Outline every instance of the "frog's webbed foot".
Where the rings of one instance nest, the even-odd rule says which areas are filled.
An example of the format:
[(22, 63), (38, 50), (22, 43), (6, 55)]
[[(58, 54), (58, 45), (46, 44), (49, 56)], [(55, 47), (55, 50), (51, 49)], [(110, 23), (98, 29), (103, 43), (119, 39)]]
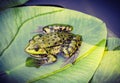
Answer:
[(47, 55), (47, 56), (40, 58), (37, 62), (38, 65), (41, 65), (53, 63), (57, 61), (57, 57), (53, 55)]
[(43, 31), (46, 33), (57, 32), (71, 32), (73, 28), (73, 27), (69, 25), (59, 24), (52, 24), (54, 25), (50, 25), (43, 27)]
[(67, 59), (63, 65), (70, 63), (73, 63), (76, 59), (78, 55), (78, 53), (75, 53), (78, 51), (81, 44), (81, 39), (82, 39), (80, 35), (76, 35), (73, 37), (74, 38), (69, 41), (67, 41), (63, 44), (62, 48), (63, 46), (62, 51), (64, 53), (64, 57), (68, 58)]

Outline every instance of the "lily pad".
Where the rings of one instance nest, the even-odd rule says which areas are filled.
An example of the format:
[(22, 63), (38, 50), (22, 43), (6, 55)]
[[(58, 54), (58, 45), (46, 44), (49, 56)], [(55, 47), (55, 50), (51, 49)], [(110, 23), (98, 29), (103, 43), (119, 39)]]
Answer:
[(120, 64), (119, 66), (120, 60), (120, 49), (117, 47), (120, 47), (120, 42), (119, 44), (120, 40), (119, 38), (108, 38), (108, 51), (105, 51), (104, 56), (98, 68), (95, 73), (91, 82), (92, 83), (99, 83), (97, 82), (102, 83), (120, 83)]
[[(89, 15), (79, 12), (67, 9), (54, 7), (33, 6), (31, 7), (24, 7), (7, 9), (7, 10), (0, 12), (0, 39), (1, 37), (0, 46), (0, 63), (1, 69), (0, 67), (2, 81), (6, 81), (3, 79), (7, 79), (7, 82), (16, 82), (21, 83), (28, 82), (32, 82), (36, 81), (44, 83), (49, 82), (55, 83), (58, 79), (60, 82), (58, 83), (63, 83), (63, 78), (65, 79), (66, 77), (69, 79), (66, 79), (66, 83), (75, 82), (88, 82), (94, 73), (103, 55), (104, 50), (106, 42), (106, 33), (107, 35), (105, 23), (100, 20), (99, 19)], [(53, 64), (36, 67), (28, 65), (26, 67), (26, 63), (30, 63), (28, 62), (33, 60), (32, 59), (28, 59), (29, 55), (28, 54), (24, 52), (24, 50), (28, 42), (36, 33), (31, 33), (36, 30), (37, 30), (39, 26), (45, 26), (50, 24), (67, 24), (73, 26), (73, 29), (72, 33), (82, 35), (82, 40), (83, 38), (82, 44), (80, 48), (80, 52), (78, 54), (76, 61), (73, 65), (71, 64), (66, 65), (65, 67), (61, 68), (61, 64), (65, 63), (64, 62), (64, 58), (63, 57), (59, 55), (58, 58), (57, 62), (53, 63)]]
[(29, 0), (0, 0), (0, 10), (1, 10), (11, 7), (23, 4)]

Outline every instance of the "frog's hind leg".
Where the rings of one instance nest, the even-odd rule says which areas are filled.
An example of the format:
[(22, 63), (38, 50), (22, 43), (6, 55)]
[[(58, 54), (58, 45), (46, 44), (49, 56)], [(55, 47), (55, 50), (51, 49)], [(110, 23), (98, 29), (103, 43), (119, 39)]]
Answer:
[[(68, 62), (74, 62), (74, 61), (76, 57), (75, 53), (77, 52), (81, 44), (81, 36), (79, 35), (75, 35), (77, 36), (74, 36), (72, 40), (68, 42), (69, 41), (65, 42), (64, 46), (63, 44), (62, 52), (64, 53), (64, 57), (68, 58), (67, 59), (71, 58)], [(74, 55), (75, 55), (75, 56), (74, 57)], [(72, 61), (70, 61), (70, 60), (71, 60)]]
[(73, 28), (72, 26), (68, 25), (61, 25), (58, 24), (54, 25), (50, 25), (43, 27), (43, 31), (46, 33), (57, 32), (63, 32), (61, 31), (66, 32), (71, 32)]

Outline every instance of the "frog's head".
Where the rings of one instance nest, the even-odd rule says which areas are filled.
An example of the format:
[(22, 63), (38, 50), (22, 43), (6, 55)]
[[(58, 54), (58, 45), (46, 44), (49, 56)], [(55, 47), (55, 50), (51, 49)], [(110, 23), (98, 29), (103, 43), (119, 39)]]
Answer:
[(38, 58), (41, 56), (39, 55), (43, 55), (47, 53), (45, 49), (41, 48), (41, 47), (38, 41), (40, 40), (40, 35), (37, 35), (33, 37), (29, 42), (26, 48), (25, 47), (25, 52), (26, 52), (32, 56)]

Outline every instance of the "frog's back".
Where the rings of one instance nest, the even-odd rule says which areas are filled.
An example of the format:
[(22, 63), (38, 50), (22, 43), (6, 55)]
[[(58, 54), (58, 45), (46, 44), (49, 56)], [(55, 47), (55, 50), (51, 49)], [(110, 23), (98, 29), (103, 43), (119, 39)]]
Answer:
[(41, 37), (41, 44), (40, 42), (41, 46), (41, 47), (45, 48), (48, 47), (52, 47), (60, 45), (64, 43), (64, 41), (68, 40), (72, 37), (72, 33), (60, 32), (54, 32), (52, 33), (46, 34)]

